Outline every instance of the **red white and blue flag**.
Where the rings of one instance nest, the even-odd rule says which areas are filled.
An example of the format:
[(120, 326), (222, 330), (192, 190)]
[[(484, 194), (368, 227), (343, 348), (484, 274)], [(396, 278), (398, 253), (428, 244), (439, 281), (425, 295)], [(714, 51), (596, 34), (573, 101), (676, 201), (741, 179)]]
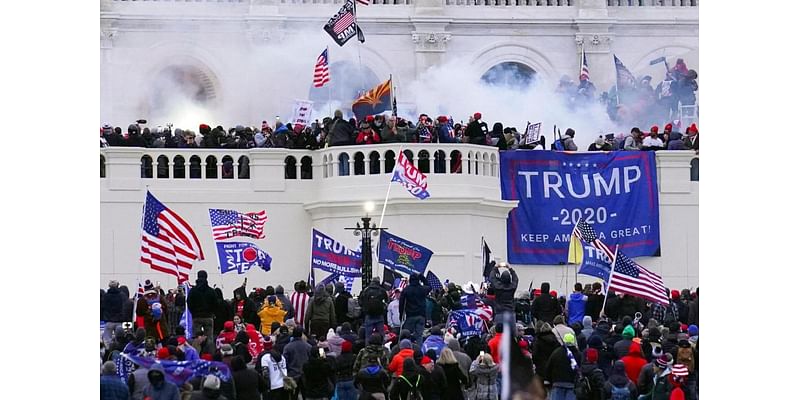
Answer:
[(608, 290), (643, 298), (654, 303), (669, 304), (669, 300), (666, 294), (666, 289), (660, 276), (639, 265), (622, 253), (618, 251), (616, 260), (612, 261), (613, 268), (613, 272), (610, 277), (608, 285)]
[(396, 163), (391, 181), (394, 182), (398, 182), (406, 188), (411, 194), (420, 199), (423, 200), (431, 196), (427, 190), (427, 177), (415, 166), (407, 158), (403, 152), (401, 152)]
[(328, 49), (326, 48), (320, 55), (317, 60), (314, 71), (314, 78), (313, 83), (314, 87), (323, 87), (325, 83), (330, 82), (330, 77), (328, 63)]
[(141, 261), (152, 269), (176, 276), (179, 284), (187, 280), (194, 261), (204, 259), (202, 248), (195, 233), (188, 223), (177, 214), (160, 202), (148, 191), (145, 204), (142, 221)]
[(582, 81), (587, 80), (585, 81), (590, 81), (589, 70), (585, 52), (583, 52), (581, 69), (579, 77), (579, 80)]
[(228, 239), (238, 236), (249, 237), (255, 239), (265, 239), (264, 226), (267, 219), (266, 211), (262, 210), (258, 212), (242, 213), (234, 210), (210, 209), (209, 212), (212, 228), (213, 239), (217, 241)]

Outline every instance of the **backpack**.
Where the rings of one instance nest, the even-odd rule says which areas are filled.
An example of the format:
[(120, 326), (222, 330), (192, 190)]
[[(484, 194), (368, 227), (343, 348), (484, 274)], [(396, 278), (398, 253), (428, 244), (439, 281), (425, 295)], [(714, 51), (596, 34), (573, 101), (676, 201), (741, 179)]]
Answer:
[(360, 318), (361, 314), (361, 306), (355, 298), (351, 297), (347, 299), (347, 309), (346, 316), (351, 319), (355, 319)]
[(631, 395), (627, 385), (623, 387), (617, 387), (611, 384), (611, 396), (608, 400), (629, 400)]
[(675, 303), (671, 302), (666, 307), (663, 324), (666, 326), (673, 322), (677, 321), (677, 312)]
[(575, 385), (575, 395), (578, 400), (587, 400), (591, 398), (592, 389), (591, 384), (588, 377), (584, 375), (578, 371), (577, 379)]
[[(383, 303), (381, 297), (379, 293), (379, 289), (368, 289), (364, 295), (363, 302), (363, 308), (366, 313), (370, 315), (379, 315), (383, 314)], [(348, 306), (349, 309), (349, 303)]]
[(409, 390), (404, 400), (423, 400), (418, 386), (420, 381), (421, 376), (419, 374), (415, 383), (412, 385), (405, 376), (401, 375), (400, 378), (403, 381), (409, 386)]

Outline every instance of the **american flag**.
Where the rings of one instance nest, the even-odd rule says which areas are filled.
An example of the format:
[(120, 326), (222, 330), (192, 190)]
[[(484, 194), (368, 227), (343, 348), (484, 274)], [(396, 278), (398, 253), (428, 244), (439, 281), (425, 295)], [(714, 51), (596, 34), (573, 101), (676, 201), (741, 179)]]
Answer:
[(588, 224), (585, 220), (581, 218), (576, 225), (574, 232), (575, 235), (584, 242), (592, 245), (599, 250), (603, 251), (610, 259), (614, 259), (614, 254), (609, 247), (602, 242), (598, 237), (592, 226)]
[(439, 278), (432, 271), (428, 271), (427, 274), (426, 278), (429, 286), (430, 286), (432, 290), (443, 290), (443, 286)]
[(404, 278), (400, 277), (402, 278), (396, 278), (393, 284), (393, 288), (398, 289), (401, 291), (406, 288), (408, 284), (408, 278)]
[(614, 59), (616, 71), (617, 81), (617, 86), (621, 89), (633, 89), (635, 86), (636, 80), (632, 73), (627, 69), (619, 58), (614, 54)]
[(231, 238), (237, 236), (243, 236), (258, 239), (265, 239), (263, 229), (267, 219), (265, 210), (257, 212), (245, 213), (240, 213), (234, 210), (210, 209), (209, 211), (212, 227), (212, 231), (214, 240), (222, 240)]
[(326, 83), (330, 81), (330, 78), (328, 64), (328, 49), (326, 48), (320, 55), (317, 60), (314, 71), (314, 79), (313, 83), (314, 87), (322, 87)]
[(491, 306), (485, 304), (478, 295), (474, 294), (469, 294), (461, 296), (460, 302), (462, 305), (463, 309), (470, 309), (474, 311), (480, 318), (488, 323), (493, 320), (494, 315)]
[(660, 276), (649, 271), (645, 268), (635, 263), (621, 252), (617, 252), (617, 257), (613, 264), (614, 266), (612, 275), (610, 276), (608, 289), (613, 291), (647, 299), (649, 301), (664, 304), (669, 304), (669, 300), (666, 294), (666, 289)]
[(142, 221), (141, 261), (155, 270), (176, 276), (179, 284), (188, 279), (188, 275), (192, 268), (193, 261), (204, 259), (203, 252), (196, 234), (189, 225), (178, 215), (161, 203), (148, 190)]
[(370, 3), (370, 1), (368, 0), (357, 0), (358, 3), (363, 5), (368, 6)]
[(342, 14), (338, 21), (336, 21), (333, 27), (334, 33), (338, 35), (349, 28), (355, 23), (355, 17), (352, 11), (352, 9), (348, 9), (344, 14)]
[(585, 52), (583, 53), (581, 71), (580, 70), (579, 80), (581, 81), (585, 80), (588, 81), (590, 80), (589, 71), (588, 65), (586, 57)]

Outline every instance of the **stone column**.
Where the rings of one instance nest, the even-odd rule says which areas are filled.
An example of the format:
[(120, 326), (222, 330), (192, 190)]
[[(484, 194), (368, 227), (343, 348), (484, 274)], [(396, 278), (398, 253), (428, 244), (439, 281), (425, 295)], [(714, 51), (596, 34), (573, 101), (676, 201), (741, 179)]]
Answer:
[(105, 149), (105, 159), (107, 188), (112, 191), (137, 191), (142, 189), (143, 183), (141, 176), (141, 160), (143, 153), (141, 149), (120, 147), (110, 147)]
[(578, 29), (575, 39), (576, 43), (576, 58), (579, 67), (581, 62), (580, 58), (581, 52), (585, 51), (591, 79), (597, 90), (597, 95), (609, 89), (615, 82), (616, 77), (611, 47), (613, 40), (614, 34), (609, 32), (612, 22), (608, 16), (607, 2), (603, 0), (578, 0), (577, 4), (578, 10), (578, 16), (575, 21)]
[(250, 181), (252, 190), (259, 192), (262, 191), (285, 191), (284, 165), (284, 161), (289, 152), (263, 149), (251, 149), (249, 154), (250, 158)]
[(444, 10), (445, 0), (415, 0), (414, 9), (414, 14), (411, 19), (414, 29), (411, 35), (411, 39), (415, 46), (415, 77), (419, 77), (427, 68), (442, 63), (446, 49), (446, 42), (450, 40), (451, 34), (444, 31), (449, 22), (443, 18)]
[(100, 88), (101, 92), (100, 105), (100, 123), (107, 123), (114, 124), (113, 105), (113, 77), (112, 73), (113, 69), (113, 40), (117, 35), (117, 28), (114, 20), (106, 19), (101, 21), (100, 40)]

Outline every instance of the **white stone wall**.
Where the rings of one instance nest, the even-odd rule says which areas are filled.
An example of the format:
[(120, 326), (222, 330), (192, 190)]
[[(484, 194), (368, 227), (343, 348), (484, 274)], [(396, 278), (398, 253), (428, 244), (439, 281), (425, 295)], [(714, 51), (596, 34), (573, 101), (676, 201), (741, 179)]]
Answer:
[(339, 6), (332, 1), (249, 0), (220, 2), (136, 1), (101, 1), (101, 121), (122, 126), (151, 112), (143, 106), (149, 79), (168, 65), (193, 64), (212, 76), (220, 98), (211, 118), (226, 126), (236, 123), (257, 123), (267, 116), (288, 114), (292, 99), (307, 97), (313, 64), (322, 48), (331, 46), (331, 63), (341, 59), (361, 62), (383, 80), (392, 73), (400, 102), (406, 86), (428, 68), (456, 56), (485, 71), (500, 62), (515, 61), (527, 64), (550, 82), (556, 82), (562, 75), (577, 76), (580, 49), (585, 48), (593, 82), (600, 91), (606, 90), (614, 81), (613, 54), (617, 53), (635, 75), (652, 74), (655, 83), (663, 77), (663, 66), (649, 66), (649, 60), (661, 56), (683, 55), (690, 67), (698, 69), (698, 7), (687, 6), (691, 1), (642, 2), (648, 6), (607, 6), (607, 1), (550, 1), (520, 0), (521, 6), (466, 5), (467, 1), (453, 0), (398, 1), (396, 5), (375, 4), (358, 8), (358, 19), (368, 39), (362, 46), (354, 40), (341, 49), (320, 29)]
[[(363, 203), (369, 199), (378, 203), (372, 219), (377, 225), (390, 174), (323, 177), (323, 161), (343, 151), (351, 155), (368, 147), (352, 146), (318, 151), (263, 149), (238, 152), (147, 149), (150, 155), (185, 156), (215, 154), (219, 160), (224, 154), (249, 155), (251, 179), (141, 179), (139, 164), (144, 149), (116, 148), (100, 150), (106, 162), (106, 177), (100, 179), (101, 264), (100, 285), (104, 288), (111, 277), (133, 287), (137, 278), (154, 280), (170, 287), (176, 285), (174, 277), (146, 269), (139, 263), (142, 203), (148, 189), (168, 207), (181, 215), (196, 230), (207, 259), (197, 263), (194, 268), (208, 270), (211, 283), (225, 288), (227, 296), (244, 278), (234, 273), (219, 274), (208, 214), (208, 208), (225, 208), (247, 211), (267, 210), (268, 218), (265, 227), (266, 239), (253, 241), (273, 256), (272, 271), (251, 270), (247, 275), (250, 287), (282, 284), (289, 289), (295, 281), (307, 278), (310, 266), (311, 230), (315, 228), (353, 248), (358, 245), (358, 237), (343, 228), (352, 227), (364, 216)], [(428, 268), (439, 276), (461, 282), (481, 280), (481, 236), (485, 237), (497, 260), (506, 260), (506, 217), (516, 203), (501, 200), (497, 163), (496, 149), (470, 145), (407, 145), (413, 152), (458, 149), (464, 155), (465, 174), (428, 174), (431, 198), (420, 202), (398, 185), (392, 187), (383, 225), (393, 233), (426, 246), (435, 252)], [(667, 285), (677, 287), (697, 287), (699, 279), (698, 182), (689, 181), (689, 164), (694, 152), (657, 152), (661, 224), (662, 257), (636, 258), (638, 262), (663, 276)], [(561, 294), (575, 282), (574, 266), (517, 265), (521, 286), (526, 288), (532, 279), (536, 287), (547, 280)], [(304, 156), (312, 156), (314, 169), (312, 180), (285, 180), (283, 162), (289, 153), (299, 159)], [(466, 159), (471, 150), (487, 155), (487, 163), (479, 163), (479, 175), (466, 173)], [(398, 147), (389, 145), (369, 146), (383, 154)], [(592, 282), (595, 278), (580, 276), (579, 282)], [(383, 274), (376, 262), (375, 274)], [(337, 164), (330, 168), (338, 172)]]

